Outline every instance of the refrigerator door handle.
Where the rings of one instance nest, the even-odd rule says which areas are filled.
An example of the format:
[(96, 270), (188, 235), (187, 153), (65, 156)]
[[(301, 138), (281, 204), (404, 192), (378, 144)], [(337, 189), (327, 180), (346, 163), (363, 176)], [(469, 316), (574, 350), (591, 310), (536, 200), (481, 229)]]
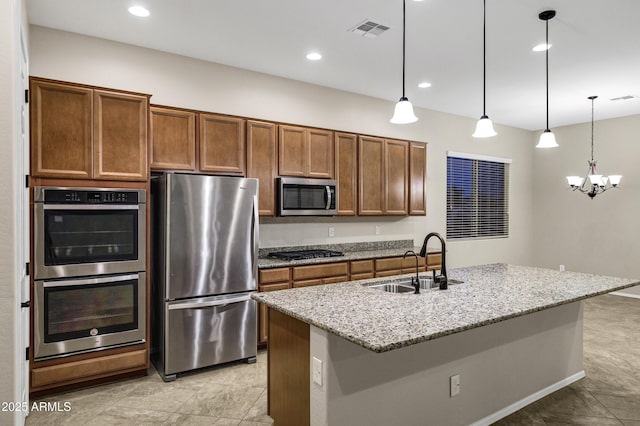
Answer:
[(259, 211), (258, 200), (258, 196), (254, 194), (253, 199), (253, 209), (252, 232), (252, 248), (251, 252), (252, 260), (252, 268), (255, 276), (257, 276), (257, 259), (259, 239), (258, 233)]
[(200, 309), (210, 307), (217, 307), (229, 305), (235, 303), (243, 302), (251, 300), (250, 294), (246, 294), (241, 296), (228, 298), (224, 298), (215, 300), (194, 302), (188, 301), (180, 303), (172, 304), (168, 305), (168, 310)]

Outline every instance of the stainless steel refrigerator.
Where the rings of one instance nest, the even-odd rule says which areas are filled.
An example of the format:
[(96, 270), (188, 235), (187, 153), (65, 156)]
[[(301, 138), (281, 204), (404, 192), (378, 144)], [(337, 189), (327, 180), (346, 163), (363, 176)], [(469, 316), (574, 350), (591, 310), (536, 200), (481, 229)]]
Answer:
[(256, 302), (249, 297), (257, 290), (258, 225), (258, 208), (257, 201), (258, 181), (254, 179), (173, 173), (152, 177), (151, 205), (152, 213), (152, 234), (151, 280), (152, 302), (151, 322), (152, 348), (151, 359), (164, 381), (175, 380), (177, 373), (237, 360), (255, 361), (257, 347)]

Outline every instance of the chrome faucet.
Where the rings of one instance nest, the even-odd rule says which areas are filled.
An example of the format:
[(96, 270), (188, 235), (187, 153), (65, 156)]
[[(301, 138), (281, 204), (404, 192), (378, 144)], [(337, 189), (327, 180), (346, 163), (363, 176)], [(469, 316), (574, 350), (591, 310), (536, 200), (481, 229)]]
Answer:
[(409, 254), (415, 256), (416, 264), (416, 278), (412, 277), (411, 280), (411, 284), (414, 288), (415, 289), (414, 294), (418, 294), (420, 293), (419, 288), (420, 290), (419, 271), (419, 265), (418, 256), (414, 251), (410, 250), (409, 250), (404, 253), (403, 258), (404, 259)]
[(446, 290), (448, 287), (448, 282), (446, 268), (446, 242), (439, 234), (435, 232), (431, 232), (426, 236), (422, 247), (420, 253), (420, 257), (427, 257), (427, 245), (430, 238), (435, 236), (440, 240), (441, 246), (441, 254), (442, 262), (440, 271), (441, 273), (440, 275), (436, 275), (436, 269), (433, 270), (433, 277), (434, 283), (439, 285), (440, 290)]

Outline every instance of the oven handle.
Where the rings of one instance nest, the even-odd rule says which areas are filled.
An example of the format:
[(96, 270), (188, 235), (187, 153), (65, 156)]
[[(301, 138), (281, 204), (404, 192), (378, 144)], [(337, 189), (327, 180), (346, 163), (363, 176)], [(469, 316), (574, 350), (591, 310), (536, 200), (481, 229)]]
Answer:
[(104, 210), (139, 210), (139, 205), (135, 204), (119, 205), (108, 205), (104, 204), (88, 205), (83, 205), (75, 204), (71, 205), (67, 204), (44, 204), (43, 207), (44, 210)]
[(50, 288), (68, 286), (90, 285), (93, 284), (109, 283), (139, 279), (139, 274), (130, 274), (126, 275), (122, 275), (106, 277), (94, 278), (77, 280), (77, 279), (70, 280), (54, 281), (43, 281), (43, 288)]
[(203, 308), (224, 306), (235, 303), (244, 302), (252, 299), (249, 294), (241, 296), (207, 301), (193, 302), (188, 301), (182, 303), (172, 304), (168, 306), (169, 311), (170, 310), (199, 309)]

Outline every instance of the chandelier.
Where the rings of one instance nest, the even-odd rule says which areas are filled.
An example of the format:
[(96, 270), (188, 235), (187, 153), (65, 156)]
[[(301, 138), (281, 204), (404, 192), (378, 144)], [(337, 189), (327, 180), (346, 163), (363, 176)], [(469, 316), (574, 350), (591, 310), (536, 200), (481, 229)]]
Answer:
[(588, 162), (589, 165), (586, 178), (584, 178), (577, 176), (567, 176), (568, 183), (573, 191), (577, 190), (587, 195), (592, 199), (597, 195), (609, 189), (617, 187), (623, 175), (609, 175), (608, 177), (597, 173), (596, 168), (596, 160), (594, 160), (594, 101), (598, 96), (591, 96), (587, 98), (591, 100), (592, 106), (591, 133), (591, 158)]

